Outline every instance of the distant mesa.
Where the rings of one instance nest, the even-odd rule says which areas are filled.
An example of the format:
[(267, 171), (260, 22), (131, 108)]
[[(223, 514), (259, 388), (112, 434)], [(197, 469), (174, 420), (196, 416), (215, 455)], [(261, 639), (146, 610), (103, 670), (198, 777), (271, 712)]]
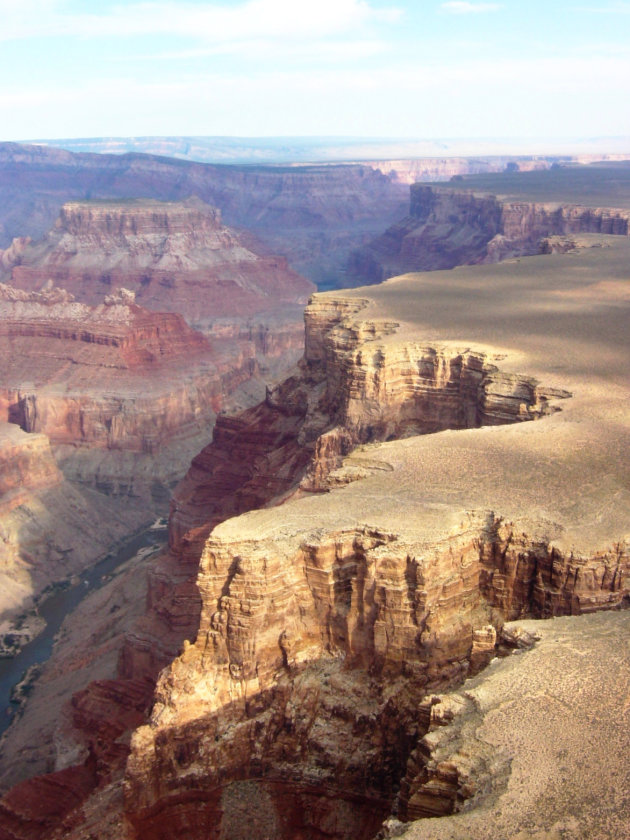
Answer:
[(182, 202), (162, 202), (151, 200), (68, 202), (63, 206), (53, 229), (39, 242), (14, 243), (4, 254), (13, 286), (26, 291), (40, 291), (52, 283), (70, 291), (78, 301), (92, 305), (113, 301), (112, 294), (121, 295), (115, 289), (126, 288), (126, 303), (133, 297), (138, 304), (153, 310), (179, 312), (190, 322), (202, 327), (216, 319), (232, 316), (242, 317), (286, 307), (303, 305), (314, 288), (311, 283), (290, 269), (285, 258), (261, 254), (249, 240), (246, 246), (239, 234), (222, 223), (220, 211), (195, 198)]

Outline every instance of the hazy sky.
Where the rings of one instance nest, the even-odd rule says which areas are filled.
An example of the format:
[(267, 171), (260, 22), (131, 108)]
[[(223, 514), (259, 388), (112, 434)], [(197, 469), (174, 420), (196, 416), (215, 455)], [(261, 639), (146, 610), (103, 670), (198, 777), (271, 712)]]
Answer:
[(630, 3), (617, 0), (507, 0), (503, 2), (435, 2), (431, 0), (266, 0), (130, 2), (75, 0), (0, 0), (0, 139), (149, 135), (325, 135), (411, 137), (581, 137), (630, 135)]

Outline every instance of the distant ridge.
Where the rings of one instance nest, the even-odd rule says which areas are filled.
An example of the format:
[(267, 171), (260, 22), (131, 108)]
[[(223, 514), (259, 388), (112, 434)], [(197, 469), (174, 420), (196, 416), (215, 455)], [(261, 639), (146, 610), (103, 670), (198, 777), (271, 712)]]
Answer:
[(25, 141), (29, 143), (60, 148), (75, 152), (110, 153), (119, 154), (138, 152), (161, 155), (199, 162), (245, 164), (349, 161), (398, 158), (507, 155), (523, 156), (550, 155), (569, 156), (595, 154), (630, 157), (630, 137), (611, 137), (578, 139), (528, 138), (459, 138), (447, 139), (332, 137), (264, 137), (193, 136), (157, 136), (153, 137), (116, 137), (41, 139)]

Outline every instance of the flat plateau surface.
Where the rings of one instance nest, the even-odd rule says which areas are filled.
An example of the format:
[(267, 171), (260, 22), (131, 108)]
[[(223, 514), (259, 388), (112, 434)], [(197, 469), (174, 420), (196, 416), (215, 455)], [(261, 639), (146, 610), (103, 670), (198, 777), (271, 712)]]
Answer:
[(440, 188), (466, 189), (476, 192), (490, 193), (499, 197), (517, 201), (562, 204), (573, 204), (591, 207), (602, 207), (630, 209), (630, 162), (623, 162), (564, 166), (545, 171), (492, 173), (466, 176), (460, 180), (439, 184)]
[(410, 840), (586, 840), (627, 837), (630, 820), (630, 765), (627, 759), (630, 742), (630, 611), (537, 621), (524, 621), (517, 624), (542, 635), (541, 641), (530, 651), (494, 661), (486, 671), (465, 683), (458, 693), (474, 701), (474, 709), (463, 723), (467, 731), (459, 748), (473, 755), (484, 744), (490, 744), (496, 754), (509, 762), (504, 778), (494, 779), (495, 791), (477, 808), (471, 807), (458, 815), (417, 821), (398, 835)]
[(582, 237), (588, 246), (570, 254), (529, 257), (490, 266), (461, 267), (451, 271), (404, 275), (373, 287), (317, 296), (321, 299), (365, 300), (366, 305), (355, 317), (358, 322), (395, 322), (396, 330), (367, 344), (377, 355), (383, 346), (445, 346), (481, 350), (502, 370), (537, 378), (545, 387), (568, 390), (573, 397), (555, 401), (558, 412), (538, 421), (424, 435), (359, 448), (346, 459), (346, 466), (360, 467), (369, 476), (328, 494), (311, 496), (283, 505), (281, 517), (274, 509), (253, 512), (221, 524), (215, 533), (224, 538), (302, 539), (311, 522), (321, 532), (365, 525), (395, 532), (427, 546), (460, 531), (468, 514), (489, 514), (514, 522), (530, 537), (547, 540), (562, 550), (589, 557), (630, 538), (630, 331), (630, 241), (623, 237)]

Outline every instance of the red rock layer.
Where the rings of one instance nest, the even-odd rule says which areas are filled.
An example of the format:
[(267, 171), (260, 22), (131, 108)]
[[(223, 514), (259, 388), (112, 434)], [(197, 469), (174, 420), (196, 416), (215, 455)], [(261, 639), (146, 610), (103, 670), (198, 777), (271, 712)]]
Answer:
[(19, 424), (25, 431), (46, 433), (53, 443), (151, 453), (173, 436), (210, 423), (226, 395), (255, 372), (253, 348), (226, 340), (210, 341), (187, 325), (181, 316), (171, 313), (152, 313), (134, 304), (132, 294), (123, 292), (94, 308), (74, 302), (69, 294), (56, 289), (41, 293), (27, 293), (4, 286), (0, 291), (0, 348), (4, 349), (0, 371), (0, 408), (3, 418)]
[(245, 317), (263, 311), (277, 310), (284, 304), (303, 304), (313, 287), (309, 282), (289, 269), (285, 257), (260, 255), (241, 243), (237, 234), (222, 224), (220, 212), (196, 199), (178, 204), (136, 200), (122, 203), (109, 202), (73, 203), (63, 206), (55, 227), (42, 242), (25, 249), (11, 273), (11, 283), (22, 290), (38, 290), (49, 281), (67, 289), (81, 301), (94, 305), (102, 300), (103, 294), (122, 286), (134, 292), (139, 303), (151, 309), (179, 312), (196, 325), (227, 316)]

